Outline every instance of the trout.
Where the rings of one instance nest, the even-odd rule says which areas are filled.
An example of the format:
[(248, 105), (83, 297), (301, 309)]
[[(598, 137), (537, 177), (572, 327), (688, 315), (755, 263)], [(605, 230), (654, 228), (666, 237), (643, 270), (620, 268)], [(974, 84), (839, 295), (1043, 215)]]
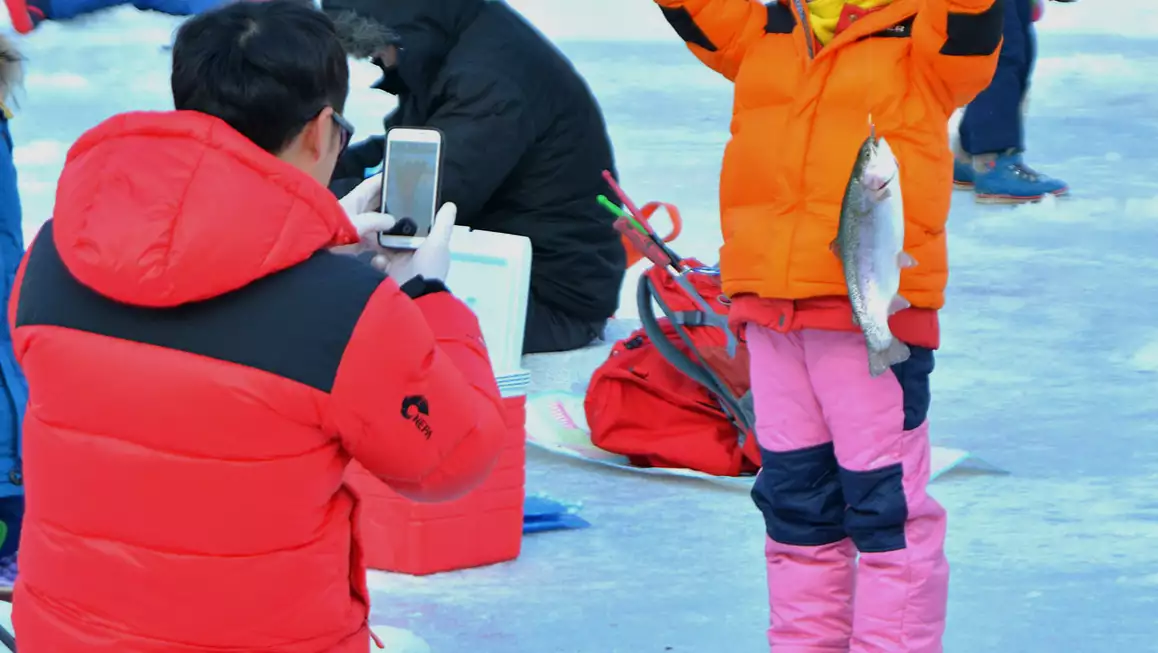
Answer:
[(892, 335), (888, 318), (911, 304), (898, 294), (901, 270), (916, 265), (916, 261), (903, 251), (904, 219), (898, 165), (890, 146), (883, 137), (877, 137), (874, 130), (860, 147), (843, 200), (837, 236), (831, 247), (842, 263), (854, 322), (864, 334), (867, 347), (869, 371), (872, 377), (880, 376), (893, 365), (906, 361), (910, 354), (909, 347)]

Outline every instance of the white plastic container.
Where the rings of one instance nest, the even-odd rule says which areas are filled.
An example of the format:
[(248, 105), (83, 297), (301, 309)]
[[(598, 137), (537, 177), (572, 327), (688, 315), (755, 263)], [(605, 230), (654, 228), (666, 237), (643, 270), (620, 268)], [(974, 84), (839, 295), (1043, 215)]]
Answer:
[(479, 319), (480, 327), (489, 352), (496, 378), (503, 379), (520, 371), (528, 302), (532, 253), (531, 243), (527, 237), (455, 227), (451, 242), (451, 266), (446, 282), (451, 291), (471, 308)]
[(516, 371), (495, 376), (501, 395), (504, 399), (518, 397), (522, 397), (527, 394), (531, 380), (531, 372), (528, 370), (521, 369)]

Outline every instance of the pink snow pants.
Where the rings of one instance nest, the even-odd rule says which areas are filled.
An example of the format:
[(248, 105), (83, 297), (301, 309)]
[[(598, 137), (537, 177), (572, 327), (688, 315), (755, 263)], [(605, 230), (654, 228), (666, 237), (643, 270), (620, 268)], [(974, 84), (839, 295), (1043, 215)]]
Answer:
[(914, 346), (911, 359), (874, 379), (869, 375), (865, 341), (861, 333), (811, 330), (782, 333), (749, 324), (747, 330), (757, 434), (764, 462), (752, 494), (767, 523), (766, 558), (771, 616), (768, 634), (772, 653), (942, 653), (949, 571), (943, 548), (946, 531), (946, 512), (926, 491), (930, 473), (930, 448), (926, 418), (930, 401), (929, 376), (933, 367), (933, 351)]

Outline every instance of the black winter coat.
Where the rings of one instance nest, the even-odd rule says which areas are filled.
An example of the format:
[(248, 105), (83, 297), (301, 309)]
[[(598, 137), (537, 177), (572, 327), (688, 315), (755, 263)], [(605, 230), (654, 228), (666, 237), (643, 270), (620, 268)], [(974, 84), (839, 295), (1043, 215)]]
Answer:
[[(351, 10), (397, 31), (401, 50), (398, 65), (388, 71), (376, 87), (399, 96), (399, 107), (387, 120), (388, 126), (438, 127), (445, 135), (441, 199), (458, 204), (458, 224), (480, 229), (527, 236), (533, 244), (532, 298), (581, 320), (599, 321), (615, 313), (625, 269), (625, 253), (613, 225), (613, 217), (595, 201), (599, 193), (612, 197), (601, 171), (615, 172), (612, 149), (601, 110), (587, 85), (563, 54), (504, 2), (485, 0), (323, 0), (326, 12)], [(367, 169), (380, 165), (384, 151), (381, 136), (354, 146), (341, 158), (331, 188), (340, 196), (362, 180)]]

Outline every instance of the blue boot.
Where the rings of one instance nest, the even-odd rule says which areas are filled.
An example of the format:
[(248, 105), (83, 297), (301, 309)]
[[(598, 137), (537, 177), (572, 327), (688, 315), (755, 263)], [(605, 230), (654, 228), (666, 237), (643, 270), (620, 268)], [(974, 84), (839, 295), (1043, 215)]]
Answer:
[(975, 172), (970, 162), (967, 162), (955, 157), (954, 159), (953, 182), (955, 189), (964, 190), (972, 190), (975, 185)]
[(982, 203), (1013, 204), (1036, 202), (1041, 200), (1047, 195), (1062, 196), (1068, 194), (1069, 190), (1065, 182), (1039, 173), (1025, 165), (1021, 153), (1009, 153), (999, 155), (988, 164), (983, 172), (974, 172), (974, 188), (976, 200)]

